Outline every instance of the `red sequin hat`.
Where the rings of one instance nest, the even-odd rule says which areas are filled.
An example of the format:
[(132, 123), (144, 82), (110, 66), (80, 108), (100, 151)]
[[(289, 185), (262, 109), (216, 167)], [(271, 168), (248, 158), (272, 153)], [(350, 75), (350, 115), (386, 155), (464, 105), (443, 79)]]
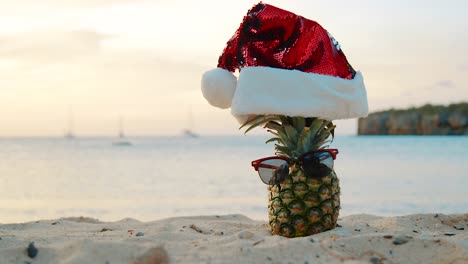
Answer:
[[(231, 112), (242, 124), (250, 115), (267, 114), (278, 114), (292, 116), (317, 117), (329, 120), (364, 117), (368, 114), (367, 97), (362, 75), (351, 67), (337, 41), (323, 28), (316, 22), (267, 4), (259, 3), (249, 10), (239, 28), (230, 40), (219, 59), (217, 68), (204, 73), (202, 79), (202, 91), (204, 96), (211, 105), (222, 108), (231, 108)], [(239, 79), (232, 73), (239, 69)]]

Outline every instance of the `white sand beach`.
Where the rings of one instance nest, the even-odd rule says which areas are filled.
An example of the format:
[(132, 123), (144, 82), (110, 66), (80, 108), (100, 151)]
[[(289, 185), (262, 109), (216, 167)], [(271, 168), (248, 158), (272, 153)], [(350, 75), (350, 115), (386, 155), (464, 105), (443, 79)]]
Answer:
[[(111, 264), (126, 263), (148, 264), (153, 263), (468, 263), (468, 214), (449, 215), (435, 214), (414, 215), (393, 217), (381, 217), (369, 215), (355, 215), (344, 217), (338, 221), (339, 225), (336, 229), (312, 236), (292, 239), (270, 235), (268, 223), (252, 220), (242, 215), (208, 216), (170, 218), (151, 222), (142, 222), (132, 219), (125, 219), (115, 222), (102, 222), (96, 219), (81, 217), (39, 221), (17, 224), (0, 224), (0, 263), (32, 263), (37, 264), (70, 263), (107, 263)], [(34, 248), (27, 251), (29, 243), (34, 241)]]

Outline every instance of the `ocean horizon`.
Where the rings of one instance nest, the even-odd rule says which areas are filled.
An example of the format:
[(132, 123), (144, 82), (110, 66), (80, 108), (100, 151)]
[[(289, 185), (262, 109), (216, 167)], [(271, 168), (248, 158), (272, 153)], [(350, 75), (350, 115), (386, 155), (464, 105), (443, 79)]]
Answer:
[[(76, 138), (71, 140), (60, 137), (0, 137), (0, 223), (21, 222), (72, 216), (85, 216), (107, 221), (113, 221), (129, 217), (144, 221), (180, 216), (235, 214), (239, 213), (258, 220), (267, 220), (267, 190), (250, 164), (253, 159), (274, 155), (273, 144), (263, 144), (270, 137), (266, 135), (228, 136), (219, 135), (194, 138), (178, 136), (134, 136), (128, 138), (132, 146), (115, 146), (116, 137), (97, 136)], [(466, 213), (468, 206), (466, 187), (468, 183), (468, 136), (354, 136), (338, 135), (330, 147), (338, 148), (340, 152), (335, 163), (335, 171), (340, 179), (342, 208), (340, 216), (363, 213), (381, 215), (401, 215), (419, 213)]]

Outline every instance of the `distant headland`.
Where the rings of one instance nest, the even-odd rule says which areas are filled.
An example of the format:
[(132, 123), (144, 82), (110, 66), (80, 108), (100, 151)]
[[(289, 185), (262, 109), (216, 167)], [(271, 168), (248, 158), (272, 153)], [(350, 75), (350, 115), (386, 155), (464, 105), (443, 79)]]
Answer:
[(358, 128), (358, 135), (468, 135), (468, 102), (461, 102), (463, 103), (451, 104), (447, 106), (427, 104), (418, 108), (400, 109), (393, 109), (371, 113), (368, 117), (359, 119)]

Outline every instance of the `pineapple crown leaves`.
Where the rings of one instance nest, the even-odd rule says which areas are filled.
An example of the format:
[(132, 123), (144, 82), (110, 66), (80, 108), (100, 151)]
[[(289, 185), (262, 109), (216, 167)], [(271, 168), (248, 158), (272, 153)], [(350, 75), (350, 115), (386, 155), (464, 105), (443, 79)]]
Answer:
[(292, 117), (281, 115), (258, 115), (250, 119), (241, 126), (240, 129), (247, 127), (245, 133), (246, 133), (259, 126), (263, 126), (269, 132), (275, 136), (264, 143), (276, 142), (275, 145), (276, 154), (291, 157), (295, 157), (312, 150), (327, 148), (334, 138), (334, 130), (336, 126), (330, 121), (316, 118)]

